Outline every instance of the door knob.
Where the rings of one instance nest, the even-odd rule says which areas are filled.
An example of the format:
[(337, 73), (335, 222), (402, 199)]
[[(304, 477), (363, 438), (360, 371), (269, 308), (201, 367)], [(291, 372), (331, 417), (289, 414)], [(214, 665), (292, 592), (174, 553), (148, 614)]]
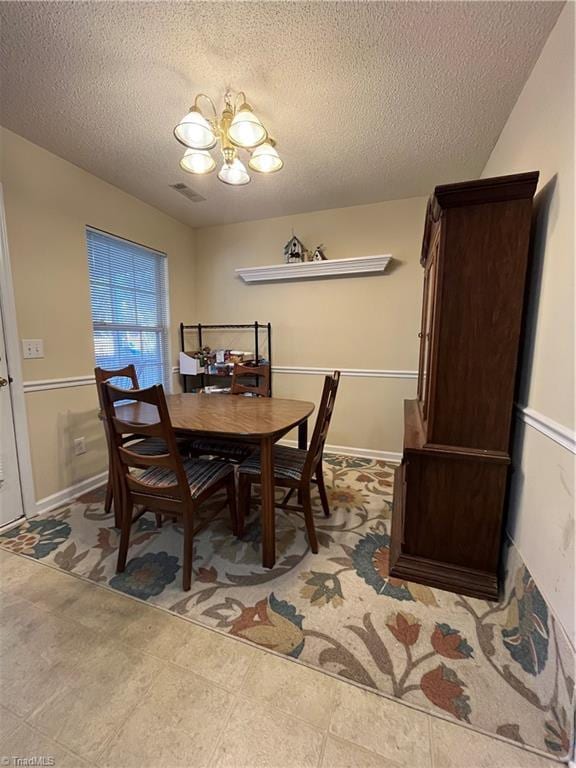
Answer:
[(3, 387), (7, 386), (9, 382), (8, 381), (7, 379), (0, 377), (0, 388)]

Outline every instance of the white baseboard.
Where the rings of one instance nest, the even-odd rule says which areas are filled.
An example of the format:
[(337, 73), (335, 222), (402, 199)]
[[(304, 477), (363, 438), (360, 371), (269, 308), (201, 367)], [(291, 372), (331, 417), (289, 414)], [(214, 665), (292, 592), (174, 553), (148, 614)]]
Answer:
[[(96, 488), (104, 483), (107, 477), (108, 472), (102, 472), (49, 496), (42, 498), (36, 502), (34, 514), (39, 515), (51, 511), (72, 501), (80, 495)], [(393, 463), (400, 463), (402, 453), (335, 445), (325, 445), (325, 452), (329, 453), (381, 460)], [(297, 440), (283, 440), (279, 443), (293, 447), (297, 447)]]
[(36, 501), (35, 512), (36, 515), (42, 514), (64, 505), (69, 502), (74, 500), (80, 495), (94, 489), (103, 484), (106, 480), (108, 475), (107, 471), (86, 479), (76, 484), (66, 488), (56, 493)]
[(5, 524), (0, 527), (0, 536), (4, 535), (7, 532), (15, 528), (20, 526), (26, 520), (26, 516), (22, 514), (22, 516), (10, 522)]
[[(386, 461), (391, 463), (395, 463), (399, 464), (403, 455), (398, 452), (380, 451), (373, 449), (369, 449), (345, 446), (333, 445), (326, 444), (324, 452), (330, 454), (335, 454), (366, 458)], [(279, 443), (290, 447), (298, 447), (298, 440), (280, 440)]]
[(536, 584), (547, 606), (549, 611), (554, 617), (556, 623), (560, 628), (563, 634), (575, 655), (576, 653), (576, 647), (574, 639), (565, 626), (562, 620), (556, 612), (547, 590), (543, 589), (542, 585), (540, 581), (536, 581), (536, 577), (531, 568), (530, 564), (524, 556), (512, 535), (510, 531), (506, 527), (505, 534), (510, 544), (516, 551), (520, 559), (524, 564), (530, 573)]

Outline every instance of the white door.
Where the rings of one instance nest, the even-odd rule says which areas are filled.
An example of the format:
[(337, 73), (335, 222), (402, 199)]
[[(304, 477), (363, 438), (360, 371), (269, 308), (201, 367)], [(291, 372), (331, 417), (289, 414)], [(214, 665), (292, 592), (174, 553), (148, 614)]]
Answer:
[(7, 365), (4, 332), (1, 309), (0, 305), (0, 526), (20, 518), (24, 513), (16, 446), (16, 440), (10, 386), (11, 381)]

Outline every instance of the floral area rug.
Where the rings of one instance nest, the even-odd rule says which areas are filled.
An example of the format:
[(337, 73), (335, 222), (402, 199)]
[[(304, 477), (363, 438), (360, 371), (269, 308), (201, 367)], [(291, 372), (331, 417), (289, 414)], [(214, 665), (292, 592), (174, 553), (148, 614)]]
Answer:
[(256, 508), (250, 516), (242, 542), (235, 539), (230, 531), (226, 509), (195, 541), (193, 586), (188, 594), (181, 590), (182, 528), (169, 522), (157, 530), (153, 516), (145, 514), (134, 527), (126, 573), (115, 574), (118, 534), (110, 515), (104, 515), (102, 489), (6, 533), (0, 539), (1, 546), (162, 607), (210, 627), (268, 648), (410, 703), (564, 760), (568, 759), (573, 733), (573, 657), (568, 643), (530, 575), (513, 548), (508, 551), (506, 584), (501, 602), (491, 603), (388, 577), (388, 564), (393, 468), (380, 461), (328, 455), (324, 468), (332, 516), (323, 517), (318, 496), (314, 497), (320, 552), (315, 556), (308, 550), (303, 520), (298, 514), (277, 511), (277, 563), (271, 571), (261, 568), (260, 527)]

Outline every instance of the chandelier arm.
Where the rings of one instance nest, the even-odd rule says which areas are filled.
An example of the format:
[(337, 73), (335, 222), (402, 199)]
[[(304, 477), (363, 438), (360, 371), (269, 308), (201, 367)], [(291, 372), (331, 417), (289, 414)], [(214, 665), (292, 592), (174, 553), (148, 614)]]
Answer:
[(239, 103), (244, 104), (247, 100), (246, 95), (244, 91), (239, 91), (236, 95), (235, 99), (234, 100), (234, 113), (236, 113), (238, 106), (238, 101), (240, 97), (241, 95), (243, 100)]
[(212, 109), (214, 116), (214, 121), (217, 125), (218, 121), (218, 116), (216, 107), (212, 99), (208, 95), (203, 93), (199, 93), (195, 98), (194, 102), (194, 106), (198, 108), (198, 101), (201, 97), (208, 101)]

